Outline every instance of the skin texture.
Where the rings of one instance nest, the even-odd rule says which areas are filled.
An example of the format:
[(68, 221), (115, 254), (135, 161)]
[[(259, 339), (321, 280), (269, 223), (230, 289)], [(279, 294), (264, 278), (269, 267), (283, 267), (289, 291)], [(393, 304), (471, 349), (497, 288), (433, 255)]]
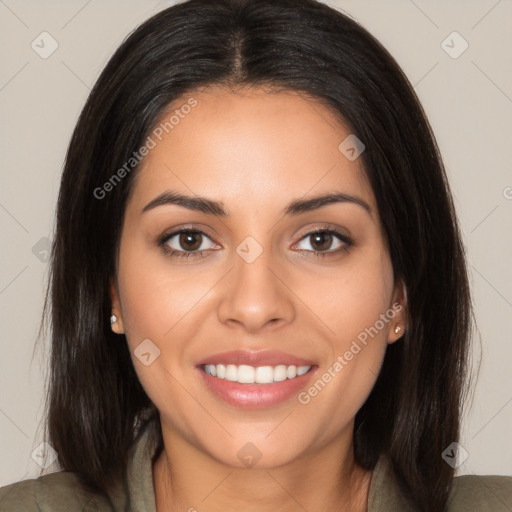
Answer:
[[(126, 335), (140, 382), (160, 412), (165, 448), (153, 465), (157, 510), (209, 510), (285, 511), (366, 510), (371, 473), (355, 465), (352, 442), (354, 417), (367, 398), (377, 378), (387, 346), (401, 337), (393, 329), (398, 324), (404, 328), (405, 306), (403, 286), (395, 281), (374, 197), (359, 159), (350, 162), (337, 147), (351, 132), (330, 110), (315, 100), (291, 91), (272, 91), (253, 87), (237, 91), (209, 87), (174, 101), (171, 111), (193, 97), (199, 102), (145, 157), (127, 204), (119, 249), (117, 275), (111, 286), (113, 312), (119, 319), (112, 329)], [(249, 410), (224, 403), (206, 388), (195, 365), (206, 356), (235, 349), (278, 349), (314, 361), (319, 366), (308, 387), (347, 351), (360, 333), (371, 326), (396, 303), (403, 306), (306, 406), (293, 397), (285, 402), (261, 410)], [(221, 201), (229, 216), (221, 218), (174, 205), (162, 205), (140, 214), (145, 205), (166, 190)], [(284, 208), (292, 201), (335, 191), (355, 195), (370, 205), (372, 213), (353, 203), (335, 203), (294, 216), (283, 216)], [(171, 257), (158, 242), (160, 236), (183, 227), (199, 229), (207, 234), (180, 246), (178, 234), (166, 243), (176, 250), (205, 250), (204, 254), (185, 258)], [(336, 228), (353, 240), (351, 247), (334, 237), (322, 244), (306, 234), (317, 228)], [(235, 250), (250, 235), (264, 251), (253, 263), (247, 263)], [(161, 355), (146, 367), (133, 352), (146, 338), (159, 348)], [(236, 454), (249, 441), (262, 453), (257, 463), (248, 469)], [(328, 252), (325, 258), (315, 256), (314, 250)]]

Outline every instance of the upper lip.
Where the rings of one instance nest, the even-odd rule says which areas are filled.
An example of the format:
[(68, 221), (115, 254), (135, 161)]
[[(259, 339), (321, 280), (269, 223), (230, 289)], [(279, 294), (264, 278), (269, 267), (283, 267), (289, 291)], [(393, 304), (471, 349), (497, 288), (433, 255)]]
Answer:
[(314, 366), (313, 362), (309, 360), (295, 356), (291, 354), (275, 350), (262, 350), (258, 351), (244, 350), (237, 350), (214, 354), (206, 357), (198, 363), (198, 366), (209, 364), (227, 364), (257, 366), (275, 366), (280, 365), (293, 366)]

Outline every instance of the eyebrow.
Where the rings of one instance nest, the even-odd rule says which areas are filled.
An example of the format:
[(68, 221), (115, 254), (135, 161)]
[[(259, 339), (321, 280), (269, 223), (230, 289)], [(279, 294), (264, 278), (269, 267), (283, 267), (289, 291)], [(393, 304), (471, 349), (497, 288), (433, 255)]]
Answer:
[[(229, 216), (229, 212), (224, 209), (223, 203), (202, 197), (185, 195), (172, 191), (168, 190), (159, 195), (148, 203), (142, 210), (141, 214), (159, 206), (173, 204), (184, 207), (188, 209), (223, 218)], [(334, 192), (321, 195), (308, 199), (301, 199), (293, 201), (285, 208), (284, 214), (293, 216), (316, 210), (327, 205), (337, 203), (348, 203), (355, 204), (363, 208), (371, 217), (372, 213), (372, 208), (362, 199), (352, 195), (340, 192)]]

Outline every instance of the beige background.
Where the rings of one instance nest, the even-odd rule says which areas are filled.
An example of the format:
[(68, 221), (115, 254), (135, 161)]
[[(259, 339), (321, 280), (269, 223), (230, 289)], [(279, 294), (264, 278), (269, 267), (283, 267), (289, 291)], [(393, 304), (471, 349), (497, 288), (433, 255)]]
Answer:
[[(340, 0), (329, 5), (343, 9), (373, 33), (399, 61), (417, 92), (435, 131), (451, 181), (470, 262), (472, 287), (482, 346), (482, 363), (472, 406), (467, 415), (462, 443), (469, 456), (457, 473), (512, 474), (512, 380), (510, 368), (512, 357), (512, 183), (511, 160), (512, 134), (512, 30), (512, 0), (478, 0), (413, 0)], [(147, 0), (78, 0), (58, 1), (0, 0), (0, 44), (2, 61), (0, 79), (1, 138), (0, 195), (0, 323), (2, 330), (0, 373), (0, 485), (35, 476), (39, 467), (30, 455), (41, 441), (42, 431), (37, 429), (42, 413), (44, 359), (39, 352), (31, 359), (42, 306), (44, 282), (48, 268), (45, 258), (46, 238), (51, 237), (54, 211), (64, 156), (71, 132), (92, 85), (111, 54), (131, 30), (150, 15), (172, 4)], [(41, 58), (30, 45), (45, 30), (58, 42), (58, 49), (46, 59)], [(440, 44), (455, 30), (470, 44), (456, 60), (448, 55)], [(451, 35), (445, 44), (452, 53), (462, 50), (463, 41)], [(474, 350), (479, 357), (480, 345), (477, 338)]]

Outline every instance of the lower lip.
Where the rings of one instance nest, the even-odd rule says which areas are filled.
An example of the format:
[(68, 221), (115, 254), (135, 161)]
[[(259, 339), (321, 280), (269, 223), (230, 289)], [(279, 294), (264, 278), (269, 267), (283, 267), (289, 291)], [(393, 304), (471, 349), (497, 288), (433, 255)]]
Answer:
[(258, 409), (272, 406), (288, 400), (306, 386), (307, 383), (315, 372), (318, 367), (314, 366), (305, 374), (295, 378), (269, 384), (245, 384), (214, 377), (208, 374), (201, 368), (197, 368), (208, 388), (217, 396), (226, 402), (234, 406), (244, 408)]

